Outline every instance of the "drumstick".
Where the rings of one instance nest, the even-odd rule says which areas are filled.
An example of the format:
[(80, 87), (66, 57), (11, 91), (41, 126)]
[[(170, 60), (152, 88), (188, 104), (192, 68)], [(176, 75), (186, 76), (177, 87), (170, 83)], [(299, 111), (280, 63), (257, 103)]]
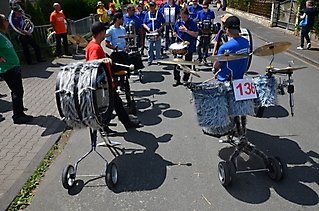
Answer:
[(203, 83), (205, 83), (216, 79), (217, 74), (221, 71), (219, 69), (214, 75), (213, 77), (204, 81)]
[(132, 64), (128, 65), (117, 63), (112, 63), (117, 66), (126, 67), (130, 69), (130, 70), (134, 70), (134, 65)]

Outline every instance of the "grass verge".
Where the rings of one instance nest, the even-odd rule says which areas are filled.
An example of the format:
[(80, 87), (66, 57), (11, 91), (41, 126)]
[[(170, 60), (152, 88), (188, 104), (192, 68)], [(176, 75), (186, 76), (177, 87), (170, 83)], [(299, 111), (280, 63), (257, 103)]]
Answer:
[(59, 155), (66, 144), (70, 135), (71, 131), (72, 130), (68, 130), (63, 133), (59, 139), (49, 151), (41, 162), (40, 164), (32, 175), (27, 181), (22, 188), (19, 193), (11, 203), (8, 208), (7, 210), (10, 211), (24, 210), (27, 206), (31, 204), (34, 194), (35, 196), (36, 189), (39, 185), (50, 165), (58, 155)]

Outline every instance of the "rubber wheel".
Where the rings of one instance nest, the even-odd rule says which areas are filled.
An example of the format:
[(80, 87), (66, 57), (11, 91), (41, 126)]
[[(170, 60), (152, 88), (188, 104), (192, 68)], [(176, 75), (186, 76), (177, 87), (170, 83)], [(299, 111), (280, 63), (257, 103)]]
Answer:
[(139, 70), (138, 73), (139, 77), (139, 81), (142, 83), (145, 83), (143, 79), (144, 79), (144, 76), (141, 70)]
[(226, 186), (230, 185), (231, 181), (231, 167), (228, 165), (230, 164), (224, 161), (220, 161), (222, 162), (219, 162), (218, 167), (218, 177), (221, 183), (224, 187), (228, 187)]
[(276, 181), (280, 181), (282, 179), (283, 175), (283, 167), (281, 162), (275, 158), (271, 157), (269, 158), (268, 159), (268, 165), (267, 167), (269, 171), (268, 172), (269, 177), (273, 180)]
[(118, 172), (116, 164), (112, 163), (111, 163), (107, 166), (106, 175), (106, 183), (109, 188), (112, 189), (115, 187), (118, 181)]
[(287, 167), (285, 163), (281, 161), (282, 160), (278, 157), (275, 157), (275, 158), (278, 162), (280, 166), (280, 175), (281, 175), (278, 179), (278, 181), (280, 181), (286, 177), (287, 175), (287, 169), (286, 169)]
[(62, 184), (65, 189), (69, 189), (73, 186), (75, 179), (75, 170), (73, 166), (71, 165), (67, 165), (69, 166), (65, 167), (62, 173)]

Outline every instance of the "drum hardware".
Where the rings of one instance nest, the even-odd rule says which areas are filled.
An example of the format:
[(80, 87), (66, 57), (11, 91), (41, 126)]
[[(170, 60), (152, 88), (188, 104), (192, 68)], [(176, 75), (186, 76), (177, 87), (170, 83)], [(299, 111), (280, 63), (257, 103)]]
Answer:
[(271, 73), (274, 74), (278, 74), (276, 73), (283, 74), (290, 74), (297, 70), (304, 69), (308, 67), (303, 66), (301, 67), (289, 67), (277, 69), (277, 68), (272, 70)]
[(187, 52), (187, 48), (189, 44), (189, 42), (188, 41), (184, 41), (179, 43), (174, 43), (169, 46), (169, 48), (170, 52), (174, 55), (186, 55), (188, 51)]
[(272, 42), (274, 43), (270, 43), (263, 46), (259, 47), (253, 51), (253, 55), (260, 56), (268, 56), (280, 53), (286, 51), (287, 51), (287, 49), (291, 47), (292, 44), (289, 42)]
[(224, 54), (216, 55), (208, 57), (207, 56), (207, 60), (212, 61), (229, 61), (241, 59), (247, 58), (252, 54), (232, 54), (226, 53)]
[(184, 65), (189, 65), (200, 66), (204, 64), (202, 64), (197, 62), (187, 61), (184, 60), (179, 58), (174, 58), (174, 59), (170, 61), (171, 60), (164, 60), (158, 61), (158, 64), (162, 64), (175, 65), (179, 65), (177, 64)]
[(180, 70), (186, 73), (192, 74), (193, 75), (199, 78), (200, 78), (200, 75), (190, 68), (186, 66), (179, 64), (177, 65), (182, 68), (180, 69), (176, 69), (179, 70)]

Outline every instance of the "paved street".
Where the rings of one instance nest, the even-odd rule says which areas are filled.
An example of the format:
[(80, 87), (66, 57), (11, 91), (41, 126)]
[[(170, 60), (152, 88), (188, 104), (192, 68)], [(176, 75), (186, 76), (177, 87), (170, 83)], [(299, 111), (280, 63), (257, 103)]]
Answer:
[[(263, 173), (239, 175), (231, 188), (226, 189), (221, 186), (217, 177), (217, 165), (220, 160), (225, 160), (231, 152), (230, 146), (218, 143), (218, 139), (204, 135), (197, 124), (194, 106), (191, 102), (191, 92), (182, 86), (175, 88), (171, 86), (173, 82), (172, 67), (155, 65), (144, 69), (146, 83), (142, 84), (133, 78), (131, 84), (139, 109), (138, 116), (145, 127), (126, 132), (121, 123), (111, 128), (121, 132), (121, 136), (111, 139), (121, 142), (124, 148), (138, 149), (135, 153), (128, 153), (114, 158), (107, 149), (97, 149), (110, 160), (114, 160), (119, 166), (119, 183), (113, 192), (108, 189), (103, 178), (92, 180), (88, 178), (78, 178), (77, 186), (68, 192), (61, 186), (61, 172), (68, 163), (72, 164), (89, 149), (89, 130), (75, 130), (62, 153), (51, 166), (39, 188), (29, 210), (248, 210), (252, 209), (263, 210), (318, 210), (319, 176), (318, 164), (319, 160), (317, 139), (318, 121), (318, 91), (317, 78), (319, 78), (318, 66), (313, 66), (319, 59), (319, 43), (313, 43), (313, 50), (305, 51), (295, 50), (299, 42), (298, 38), (282, 30), (266, 27), (242, 18), (242, 26), (250, 29), (254, 38), (254, 48), (264, 45), (266, 41), (291, 41), (293, 45), (288, 52), (276, 55), (273, 66), (278, 67), (286, 67), (289, 61), (294, 60), (295, 66), (308, 66), (308, 68), (294, 72), (295, 86), (295, 117), (290, 117), (287, 94), (279, 97), (279, 106), (267, 109), (263, 118), (248, 117), (248, 136), (250, 141), (269, 155), (279, 156), (288, 166), (288, 177), (279, 183), (273, 182)], [(59, 119), (55, 103), (55, 79), (60, 65), (71, 63), (71, 58), (36, 65), (23, 67), (25, 94), (25, 103), (29, 113), (37, 117), (31, 125), (13, 125), (11, 119), (11, 100), (9, 96), (0, 99), (1, 112), (6, 119), (1, 122), (0, 155), (0, 210), (4, 210), (64, 129), (64, 125)], [(87, 174), (104, 173), (105, 163), (94, 155), (80, 163), (79, 174)], [(269, 65), (271, 57), (258, 57), (254, 56), (250, 71), (263, 74), (265, 67)], [(199, 72), (202, 77), (194, 81), (202, 81), (208, 79), (212, 74), (205, 69)], [(1, 80), (0, 85), (1, 94), (10, 94), (5, 83)], [(254, 159), (250, 159), (249, 163), (255, 165), (259, 163)]]

